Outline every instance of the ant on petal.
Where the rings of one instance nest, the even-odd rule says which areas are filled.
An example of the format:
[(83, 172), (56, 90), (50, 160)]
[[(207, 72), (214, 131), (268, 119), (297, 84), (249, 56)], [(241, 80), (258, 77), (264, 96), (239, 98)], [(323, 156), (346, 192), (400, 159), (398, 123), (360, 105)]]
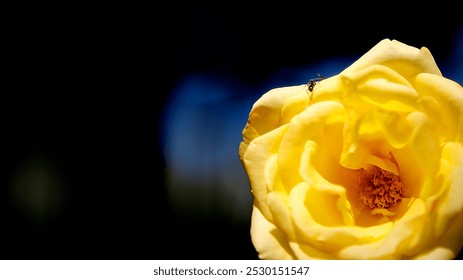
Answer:
[(323, 76), (318, 73), (317, 72), (318, 78), (310, 79), (308, 83), (307, 84), (308, 91), (311, 93), (310, 95), (310, 99), (312, 102), (313, 94), (313, 90), (317, 82), (322, 81), (320, 80), (326, 79)]
[(309, 91), (312, 92), (317, 82), (322, 81), (320, 80), (326, 79), (323, 76), (318, 73), (317, 72), (318, 78), (311, 79), (307, 84), (308, 88)]

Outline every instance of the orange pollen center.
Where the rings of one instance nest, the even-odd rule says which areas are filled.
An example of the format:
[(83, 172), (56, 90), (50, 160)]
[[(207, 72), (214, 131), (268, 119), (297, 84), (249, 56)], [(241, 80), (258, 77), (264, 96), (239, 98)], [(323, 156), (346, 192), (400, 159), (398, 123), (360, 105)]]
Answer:
[(371, 208), (388, 208), (397, 204), (402, 200), (403, 185), (400, 180), (400, 177), (391, 172), (382, 169), (378, 167), (375, 167), (368, 171), (364, 169), (359, 170), (359, 184), (357, 189), (359, 197), (363, 202), (365, 204)]

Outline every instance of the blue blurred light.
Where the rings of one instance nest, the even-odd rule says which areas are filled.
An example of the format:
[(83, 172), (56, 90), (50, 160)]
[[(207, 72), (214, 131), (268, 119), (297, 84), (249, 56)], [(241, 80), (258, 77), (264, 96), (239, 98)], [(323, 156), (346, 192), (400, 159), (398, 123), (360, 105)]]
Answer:
[(442, 68), (443, 75), (457, 82), (461, 85), (463, 85), (463, 22), (459, 27), (457, 33), (456, 31), (455, 40), (453, 46), (453, 50), (451, 53), (449, 61), (446, 61)]

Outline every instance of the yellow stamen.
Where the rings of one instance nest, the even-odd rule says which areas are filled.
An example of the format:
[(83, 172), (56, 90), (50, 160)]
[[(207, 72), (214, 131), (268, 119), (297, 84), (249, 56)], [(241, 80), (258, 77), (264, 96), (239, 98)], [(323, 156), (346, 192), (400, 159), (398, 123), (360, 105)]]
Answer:
[(375, 166), (375, 167), (368, 171), (364, 169), (359, 170), (359, 184), (357, 189), (359, 197), (363, 203), (373, 209), (375, 208), (386, 209), (399, 203), (402, 199), (403, 185), (400, 180), (400, 177), (391, 172), (387, 171)]

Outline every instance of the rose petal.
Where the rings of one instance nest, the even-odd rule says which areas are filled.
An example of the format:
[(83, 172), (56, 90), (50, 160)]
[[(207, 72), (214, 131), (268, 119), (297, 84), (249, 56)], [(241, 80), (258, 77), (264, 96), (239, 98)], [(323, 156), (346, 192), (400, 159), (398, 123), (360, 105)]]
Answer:
[[(346, 188), (340, 185), (328, 181), (323, 177), (319, 173), (315, 166), (314, 162), (325, 162), (326, 156), (321, 156), (318, 152), (318, 148), (316, 143), (312, 141), (307, 141), (305, 150), (302, 155), (300, 170), (301, 175), (305, 181), (309, 186), (307, 193), (306, 206), (312, 217), (317, 223), (328, 226), (343, 225), (354, 225), (354, 222), (350, 204), (346, 196)], [(351, 175), (348, 170), (344, 170), (336, 161), (330, 161), (334, 163), (332, 167), (347, 176), (342, 176), (342, 179), (347, 179), (354, 180), (358, 177)], [(340, 177), (335, 181), (342, 182)], [(335, 168), (337, 164), (339, 168)], [(334, 178), (334, 176), (329, 177)]]
[(275, 225), (269, 222), (262, 214), (258, 208), (254, 205), (251, 220), (251, 238), (254, 246), (259, 254), (259, 258), (262, 259), (289, 260), (296, 259), (289, 246), (287, 238), (282, 231), (278, 229)]
[(415, 110), (417, 105), (416, 101), (419, 96), (415, 89), (411, 85), (408, 81), (396, 72), (387, 67), (379, 65), (373, 65), (356, 72), (349, 72), (339, 75), (346, 85), (347, 89), (342, 99), (349, 105), (356, 108), (363, 107), (371, 109), (374, 108), (381, 108), (389, 111), (402, 112), (409, 112)]
[(383, 39), (355, 62), (340, 73), (345, 73), (359, 71), (372, 65), (379, 64), (389, 67), (404, 77), (408, 80), (412, 77), (419, 73), (430, 73), (438, 75), (442, 75), (430, 51), (425, 46), (420, 49), (405, 44), (396, 40)]
[(271, 213), (271, 222), (273, 223), (280, 229), (290, 238), (294, 238), (294, 232), (288, 206), (288, 192), (282, 184), (281, 179), (278, 168), (277, 159), (277, 155), (273, 155), (267, 162), (265, 172), (265, 182), (267, 186), (267, 198), (265, 202), (269, 209)]
[(243, 165), (248, 175), (249, 180), (252, 187), (252, 192), (256, 203), (267, 219), (271, 220), (271, 214), (266, 202), (268, 191), (266, 182), (273, 179), (266, 179), (266, 170), (270, 160), (278, 151), (280, 144), (280, 142), (289, 125), (285, 125), (271, 131), (261, 136), (256, 138), (248, 144), (248, 145), (242, 156)]
[(347, 90), (345, 81), (341, 79), (339, 75), (337, 75), (332, 77), (326, 78), (318, 82), (312, 93), (310, 94), (311, 98), (311, 102), (314, 103), (325, 101), (337, 101), (339, 102)]
[(454, 258), (455, 257), (455, 253), (451, 250), (447, 248), (441, 247), (437, 247), (427, 252), (420, 254), (412, 259), (419, 260), (450, 260)]
[(423, 73), (416, 76), (416, 78), (413, 83), (418, 92), (423, 96), (431, 96), (441, 106), (440, 110), (441, 114), (431, 115), (439, 126), (445, 126), (447, 134), (445, 141), (463, 142), (463, 87), (455, 82), (437, 75)]
[(425, 223), (426, 215), (426, 209), (423, 201), (416, 198), (410, 206), (408, 210), (403, 217), (395, 222), (393, 227), (389, 229), (385, 237), (376, 241), (360, 245), (354, 245), (346, 248), (340, 252), (340, 257), (344, 259), (396, 259), (408, 254), (411, 248), (410, 244), (414, 236), (419, 236), (419, 233)]
[(391, 222), (382, 224), (377, 226), (366, 227), (348, 226), (326, 226), (318, 223), (314, 218), (308, 208), (307, 201), (308, 195), (310, 188), (306, 183), (302, 183), (292, 188), (289, 198), (289, 203), (292, 217), (297, 235), (301, 243), (312, 247), (315, 249), (330, 253), (335, 253), (342, 248), (348, 246), (355, 244), (361, 244), (371, 242), (379, 239), (388, 233), (392, 226)]
[(302, 243), (296, 242), (290, 242), (289, 245), (296, 257), (300, 260), (330, 260), (337, 259), (337, 254), (336, 252), (332, 253), (329, 253), (325, 251), (317, 249), (311, 246)]
[(289, 123), (294, 116), (300, 113), (307, 107), (307, 103), (309, 98), (307, 91), (304, 85), (295, 88), (295, 91), (297, 88), (297, 92), (286, 100), (283, 107), (281, 111), (281, 115), (280, 124), (284, 124)]
[(410, 137), (408, 132), (402, 139), (398, 136), (393, 135), (402, 132), (404, 127), (398, 126), (397, 131), (392, 133), (393, 129), (383, 129), (383, 126), (388, 125), (387, 114), (380, 113), (375, 111), (368, 113), (353, 111), (349, 119), (346, 123), (343, 136), (344, 142), (343, 151), (340, 158), (340, 164), (347, 168), (356, 170), (361, 168), (368, 169), (370, 165), (374, 165), (391, 172), (395, 174), (399, 173), (395, 159), (390, 155), (393, 148), (389, 143), (388, 139), (399, 147), (403, 145), (402, 141), (406, 141)]
[(441, 235), (446, 229), (451, 218), (463, 212), (463, 145), (459, 143), (446, 143), (442, 150), (442, 157), (438, 174), (441, 178), (441, 187), (442, 191), (445, 191), (445, 196), (439, 199), (438, 205), (436, 205), (436, 215), (438, 216), (436, 220), (435, 229), (437, 235)]
[(282, 179), (284, 185), (289, 186), (293, 186), (303, 180), (299, 173), (300, 157), (304, 148), (305, 142), (310, 139), (320, 139), (324, 133), (325, 126), (341, 121), (346, 117), (343, 105), (339, 103), (330, 101), (326, 101), (315, 104), (309, 107), (291, 120), (289, 127), (282, 139), (278, 152), (278, 163)]
[(249, 115), (248, 122), (242, 132), (244, 142), (248, 143), (255, 138), (268, 132), (280, 126), (291, 119), (292, 115), (299, 113), (295, 108), (295, 107), (299, 108), (298, 102), (300, 102), (300, 99), (294, 100), (286, 106), (283, 122), (281, 118), (281, 111), (289, 99), (294, 96), (307, 96), (304, 85), (292, 86), (273, 89), (267, 92), (255, 102)]
[[(410, 195), (419, 197), (425, 200), (429, 199), (429, 197), (436, 194), (440, 189), (436, 187), (435, 175), (437, 171), (438, 165), (441, 155), (441, 145), (438, 137), (435, 132), (435, 126), (426, 115), (420, 112), (414, 112), (408, 115), (407, 119), (413, 128), (413, 134), (411, 142), (405, 148), (411, 152), (408, 156), (412, 157), (407, 159), (399, 155), (400, 151), (397, 151), (393, 154), (398, 155), (398, 162), (400, 167), (408, 168), (411, 166), (415, 166), (421, 170), (420, 177), (411, 178), (409, 173), (401, 170), (401, 177), (404, 183), (407, 183), (406, 187), (409, 191), (414, 190)], [(422, 187), (416, 184), (420, 180), (422, 180)], [(419, 195), (415, 192), (421, 190)], [(416, 182), (414, 184), (410, 183), (414, 181)]]

